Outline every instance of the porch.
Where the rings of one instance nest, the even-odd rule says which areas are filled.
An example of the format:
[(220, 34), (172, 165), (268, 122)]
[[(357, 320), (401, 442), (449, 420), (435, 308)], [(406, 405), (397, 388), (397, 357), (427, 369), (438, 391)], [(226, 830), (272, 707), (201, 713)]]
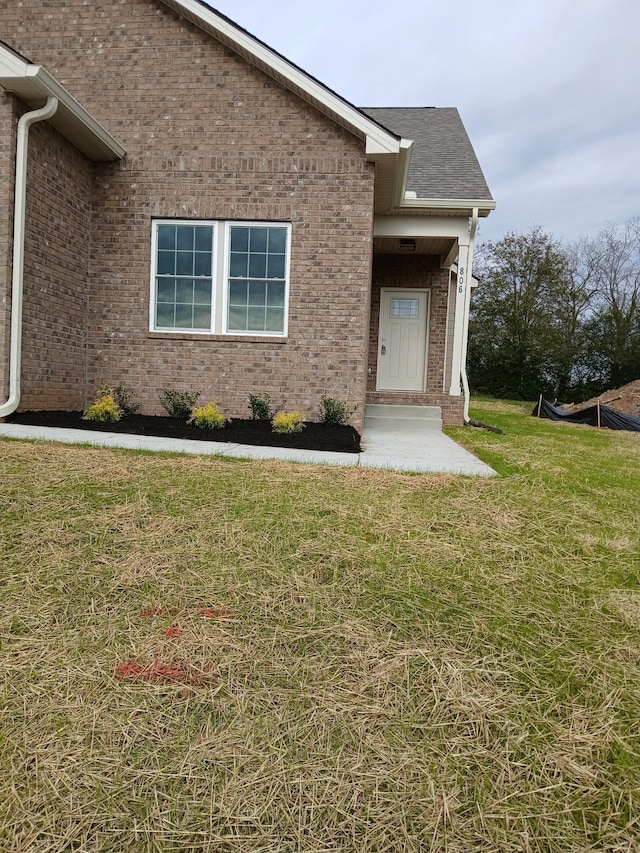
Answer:
[(367, 375), (366, 402), (368, 406), (388, 406), (439, 407), (442, 424), (446, 426), (460, 425), (463, 421), (464, 403), (460, 376), (462, 360), (466, 353), (466, 285), (460, 293), (457, 271), (455, 259), (462, 255), (464, 269), (470, 257), (469, 219), (465, 216), (405, 216), (376, 216), (374, 239)]

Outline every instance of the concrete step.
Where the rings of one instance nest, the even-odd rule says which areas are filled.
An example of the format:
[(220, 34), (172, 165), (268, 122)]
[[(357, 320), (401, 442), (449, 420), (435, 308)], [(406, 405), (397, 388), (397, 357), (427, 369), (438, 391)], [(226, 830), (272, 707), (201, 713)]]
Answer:
[(432, 406), (396, 405), (384, 404), (366, 404), (365, 413), (364, 427), (372, 429), (393, 430), (409, 432), (422, 431), (442, 431), (441, 407)]

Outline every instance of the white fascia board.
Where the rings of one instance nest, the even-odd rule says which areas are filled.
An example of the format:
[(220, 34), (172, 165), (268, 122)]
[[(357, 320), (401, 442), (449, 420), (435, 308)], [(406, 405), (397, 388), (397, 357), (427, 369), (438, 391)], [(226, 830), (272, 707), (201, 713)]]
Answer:
[(408, 175), (411, 159), (411, 154), (413, 143), (411, 140), (403, 138), (400, 141), (400, 147), (398, 160), (395, 171), (393, 189), (393, 205), (396, 209), (401, 206), (405, 196)]
[(25, 62), (10, 51), (0, 46), (0, 87), (16, 95), (31, 106), (43, 99), (54, 97), (59, 101), (59, 108), (49, 122), (92, 160), (109, 160), (122, 159), (126, 153), (124, 148), (89, 113), (42, 67)]
[(397, 154), (400, 150), (400, 139), (383, 128), (321, 84), (261, 42), (197, 0), (162, 0), (177, 12), (184, 12), (190, 20), (198, 20), (205, 25), (205, 30), (211, 29), (221, 35), (225, 41), (235, 44), (241, 51), (253, 56), (259, 64), (269, 68), (276, 76), (289, 81), (293, 87), (302, 91), (313, 101), (325, 107), (366, 139), (366, 155)]
[(0, 80), (24, 76), (28, 64), (12, 51), (0, 44)]

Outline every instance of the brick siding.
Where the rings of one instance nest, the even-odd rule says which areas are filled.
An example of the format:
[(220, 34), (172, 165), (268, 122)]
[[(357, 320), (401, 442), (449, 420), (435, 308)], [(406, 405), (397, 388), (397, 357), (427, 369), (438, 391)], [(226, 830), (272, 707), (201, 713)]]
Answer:
[[(123, 163), (92, 165), (91, 221), (89, 274), (85, 403), (104, 381), (131, 385), (138, 391), (144, 412), (160, 412), (156, 391), (163, 387), (200, 390), (232, 416), (247, 416), (247, 393), (269, 392), (275, 401), (314, 416), (322, 393), (359, 405), (356, 426), (360, 425), (364, 406), (372, 243), (374, 172), (361, 142), (210, 37), (154, 0), (107, 0), (98, 4), (74, 0), (52, 4), (27, 0), (3, 12), (4, 38), (16, 49), (51, 72), (128, 150)], [(292, 225), (291, 282), (288, 340), (284, 341), (188, 335), (157, 335), (148, 332), (151, 223), (153, 217), (291, 221)], [(66, 382), (78, 383), (47, 361), (43, 351), (41, 364), (25, 364), (23, 408), (36, 404), (51, 409)], [(38, 278), (30, 272), (24, 283), (40, 299)], [(31, 260), (31, 271), (42, 261)], [(31, 26), (35, 16), (42, 26)]]
[(25, 244), (21, 409), (78, 409), (83, 407), (86, 393), (86, 328), (90, 238), (91, 163), (44, 121), (31, 126), (29, 134)]
[(9, 392), (8, 378), (9, 368), (10, 314), (12, 267), (14, 184), (14, 172), (16, 129), (17, 123), (16, 102), (13, 96), (0, 96), (0, 213), (0, 287), (0, 403), (7, 399)]

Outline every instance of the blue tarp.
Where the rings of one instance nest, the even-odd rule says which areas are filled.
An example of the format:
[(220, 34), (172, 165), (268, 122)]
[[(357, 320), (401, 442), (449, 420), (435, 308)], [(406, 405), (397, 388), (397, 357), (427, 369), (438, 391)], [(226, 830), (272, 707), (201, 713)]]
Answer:
[(604, 405), (594, 405), (575, 412), (565, 412), (542, 398), (531, 413), (535, 416), (547, 418), (551, 420), (585, 424), (593, 426), (598, 426), (614, 430), (623, 430), (640, 432), (640, 418), (620, 412)]

